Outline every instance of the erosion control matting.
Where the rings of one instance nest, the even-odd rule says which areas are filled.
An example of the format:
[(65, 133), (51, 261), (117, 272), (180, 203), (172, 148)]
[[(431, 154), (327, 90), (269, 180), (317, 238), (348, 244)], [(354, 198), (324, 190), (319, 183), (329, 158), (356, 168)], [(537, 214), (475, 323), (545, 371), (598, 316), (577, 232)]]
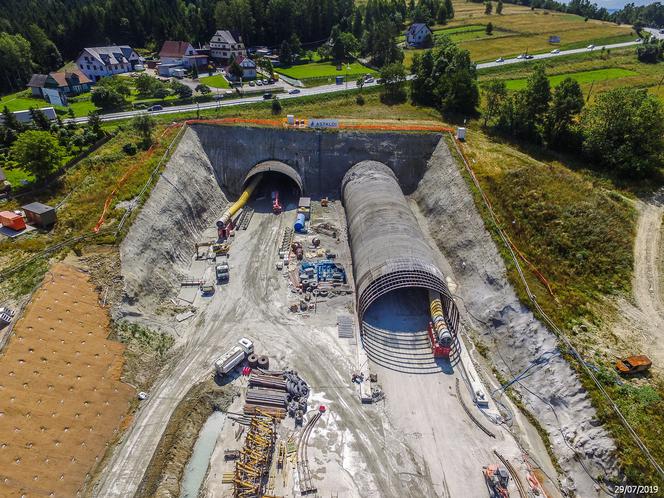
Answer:
[(119, 381), (124, 361), (122, 344), (108, 340), (109, 318), (107, 312), (99, 305), (97, 293), (85, 274), (65, 264), (57, 264), (48, 274), (15, 328), (13, 336), (0, 357), (0, 488), (1, 496), (76, 496), (89, 474), (104, 455), (107, 445), (118, 431), (129, 409), (129, 403), (135, 394), (134, 389)]

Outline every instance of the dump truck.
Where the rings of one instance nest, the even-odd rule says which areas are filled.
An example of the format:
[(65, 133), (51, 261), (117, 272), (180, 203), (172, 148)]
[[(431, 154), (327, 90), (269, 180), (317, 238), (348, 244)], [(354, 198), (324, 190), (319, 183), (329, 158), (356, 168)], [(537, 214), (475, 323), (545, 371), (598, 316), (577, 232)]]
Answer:
[(238, 341), (238, 345), (234, 347), (225, 353), (215, 361), (214, 365), (216, 372), (219, 377), (222, 377), (232, 370), (244, 360), (249, 355), (253, 353), (254, 349), (252, 341), (244, 337)]
[(229, 267), (228, 263), (224, 262), (219, 264), (215, 267), (215, 274), (217, 283), (223, 283), (229, 281)]
[(630, 375), (643, 372), (649, 370), (652, 364), (651, 360), (646, 355), (635, 355), (619, 360), (616, 364), (616, 368), (619, 373), (625, 375)]

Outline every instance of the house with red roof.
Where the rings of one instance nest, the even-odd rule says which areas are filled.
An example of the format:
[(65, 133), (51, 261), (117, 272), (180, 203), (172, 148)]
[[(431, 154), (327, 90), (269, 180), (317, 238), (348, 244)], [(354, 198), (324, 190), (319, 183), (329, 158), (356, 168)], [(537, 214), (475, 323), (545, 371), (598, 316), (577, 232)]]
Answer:
[(178, 66), (186, 68), (191, 68), (195, 66), (200, 67), (208, 65), (208, 56), (200, 53), (188, 42), (178, 41), (169, 41), (164, 42), (159, 55), (161, 64), (176, 67)]
[(48, 74), (34, 74), (27, 86), (32, 92), (33, 96), (42, 98), (48, 102), (57, 105), (66, 105), (66, 97), (73, 96), (89, 91), (93, 83), (83, 72), (76, 68), (75, 69), (66, 71), (52, 72)]

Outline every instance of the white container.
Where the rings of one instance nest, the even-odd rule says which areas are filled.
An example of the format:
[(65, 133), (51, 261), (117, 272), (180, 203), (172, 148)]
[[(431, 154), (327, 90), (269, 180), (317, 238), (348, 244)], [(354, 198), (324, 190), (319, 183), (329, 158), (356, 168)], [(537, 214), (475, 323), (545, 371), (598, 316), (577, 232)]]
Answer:
[(465, 141), (466, 133), (466, 128), (464, 127), (458, 127), (457, 132), (457, 139), (460, 141)]
[(288, 114), (287, 117), (287, 121), (288, 125), (294, 125), (295, 121), (294, 115), (290, 114)]

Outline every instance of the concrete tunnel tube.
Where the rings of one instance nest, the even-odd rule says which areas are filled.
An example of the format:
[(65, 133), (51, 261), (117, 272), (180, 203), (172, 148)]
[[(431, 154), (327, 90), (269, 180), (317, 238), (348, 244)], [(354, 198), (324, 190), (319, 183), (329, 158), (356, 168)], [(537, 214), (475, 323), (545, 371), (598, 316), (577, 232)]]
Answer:
[(443, 275), (435, 262), (434, 253), (426, 241), (417, 221), (406, 200), (393, 171), (385, 164), (375, 161), (362, 161), (353, 166), (343, 178), (341, 190), (347, 217), (347, 223), (357, 291), (357, 304), (358, 316), (361, 323), (366, 312), (380, 297), (398, 289), (415, 288), (432, 290), (440, 293), (446, 321), (454, 336), (458, 332), (459, 314)]
[(299, 173), (291, 166), (281, 161), (273, 160), (267, 160), (269, 161), (264, 161), (257, 164), (247, 173), (243, 183), (243, 188), (248, 185), (252, 177), (262, 173), (273, 172), (285, 175), (295, 183), (299, 189), (300, 193), (304, 193), (303, 182)]

